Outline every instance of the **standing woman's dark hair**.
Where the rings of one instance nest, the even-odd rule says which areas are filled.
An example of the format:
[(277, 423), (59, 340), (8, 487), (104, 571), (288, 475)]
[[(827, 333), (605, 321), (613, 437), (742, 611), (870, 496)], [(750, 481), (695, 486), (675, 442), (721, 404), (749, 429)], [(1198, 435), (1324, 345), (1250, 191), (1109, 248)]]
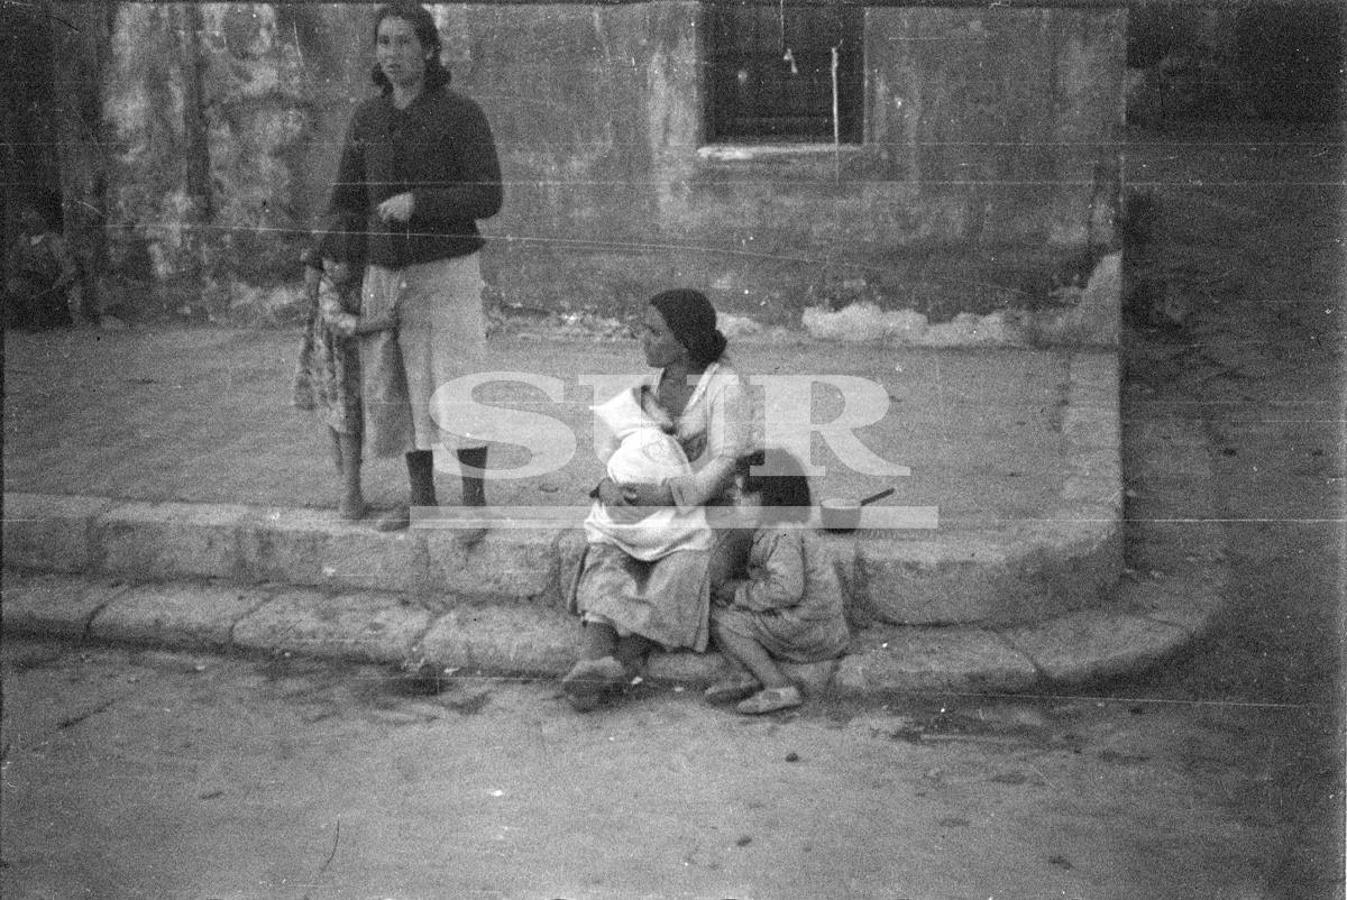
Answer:
[(720, 359), (726, 348), (727, 340), (717, 328), (717, 316), (714, 308), (706, 297), (698, 291), (690, 289), (673, 289), (655, 295), (649, 302), (659, 312), (677, 340), (688, 350), (692, 363), (703, 368)]
[[(442, 45), (438, 30), (431, 13), (418, 3), (399, 0), (379, 6), (373, 21), (373, 32), (377, 41), (379, 26), (385, 19), (392, 18), (400, 19), (409, 23), (421, 44), (429, 53), (426, 63), (425, 90), (435, 90), (450, 84), (452, 75), (440, 60)], [(371, 71), (371, 79), (384, 95), (391, 94), (393, 86), (376, 62)]]

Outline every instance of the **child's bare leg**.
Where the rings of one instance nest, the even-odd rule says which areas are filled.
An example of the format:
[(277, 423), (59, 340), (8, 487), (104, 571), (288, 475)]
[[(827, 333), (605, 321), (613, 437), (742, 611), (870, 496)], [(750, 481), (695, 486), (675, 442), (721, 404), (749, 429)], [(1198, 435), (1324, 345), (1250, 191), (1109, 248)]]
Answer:
[(341, 453), (344, 494), (339, 508), (342, 518), (349, 520), (357, 520), (363, 517), (366, 511), (361, 488), (361, 436), (357, 434), (340, 434), (335, 432)]
[(787, 678), (764, 648), (751, 639), (730, 631), (717, 625), (714, 629), (716, 641), (722, 652), (734, 662), (751, 672), (766, 689), (790, 687), (794, 684)]

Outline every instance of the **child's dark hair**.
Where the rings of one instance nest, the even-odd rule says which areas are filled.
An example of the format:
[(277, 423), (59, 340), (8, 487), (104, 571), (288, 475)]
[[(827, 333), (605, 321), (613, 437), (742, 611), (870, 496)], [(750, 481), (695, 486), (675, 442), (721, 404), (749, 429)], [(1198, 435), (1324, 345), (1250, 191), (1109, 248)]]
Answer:
[(797, 459), (787, 451), (770, 447), (739, 458), (739, 472), (744, 477), (743, 490), (748, 493), (759, 494), (762, 507), (774, 507), (789, 510), (785, 518), (789, 520), (806, 521), (811, 515), (812, 497), (808, 479)]

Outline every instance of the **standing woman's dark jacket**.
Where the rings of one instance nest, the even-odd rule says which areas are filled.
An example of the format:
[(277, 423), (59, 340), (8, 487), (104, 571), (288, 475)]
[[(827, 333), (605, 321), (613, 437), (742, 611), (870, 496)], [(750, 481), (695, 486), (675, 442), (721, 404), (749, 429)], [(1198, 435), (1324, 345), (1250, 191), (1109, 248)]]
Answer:
[[(411, 264), (469, 255), (484, 245), (476, 221), (496, 215), (502, 204), (501, 174), (492, 135), (483, 112), (475, 102), (445, 87), (424, 90), (406, 109), (398, 110), (386, 94), (368, 99), (359, 106), (350, 122), (330, 204), (334, 213), (353, 213), (365, 219), (369, 228), (368, 263), (397, 270)], [(408, 223), (383, 222), (374, 214), (379, 202), (408, 190), (415, 196), (413, 215)]]

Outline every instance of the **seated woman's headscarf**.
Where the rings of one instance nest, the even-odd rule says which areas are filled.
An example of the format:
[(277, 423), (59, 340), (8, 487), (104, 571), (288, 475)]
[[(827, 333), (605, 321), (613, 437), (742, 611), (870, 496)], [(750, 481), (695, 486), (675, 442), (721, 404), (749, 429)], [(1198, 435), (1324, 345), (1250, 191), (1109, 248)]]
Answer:
[(720, 359), (726, 348), (727, 340), (717, 327), (717, 314), (710, 302), (702, 293), (691, 289), (675, 289), (658, 293), (648, 302), (658, 310), (677, 340), (688, 350), (692, 360), (697, 366), (705, 366)]

